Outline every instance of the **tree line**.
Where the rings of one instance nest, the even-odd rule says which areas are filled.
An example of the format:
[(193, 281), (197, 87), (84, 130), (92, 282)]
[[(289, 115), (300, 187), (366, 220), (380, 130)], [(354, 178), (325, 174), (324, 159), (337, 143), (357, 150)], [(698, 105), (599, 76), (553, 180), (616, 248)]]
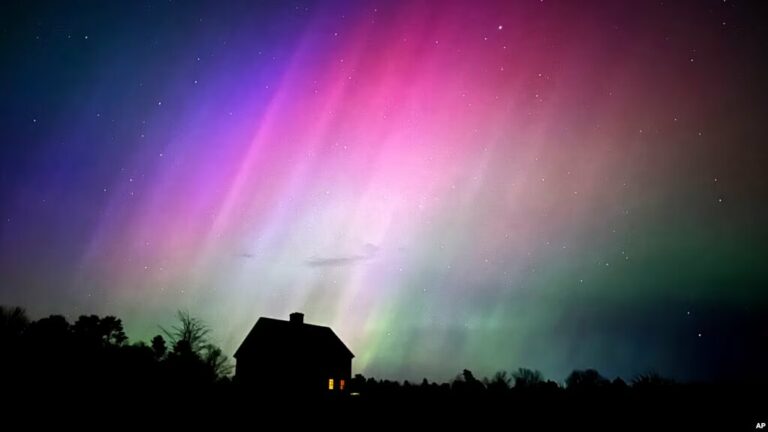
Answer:
[[(217, 345), (210, 341), (210, 329), (205, 323), (186, 312), (178, 311), (176, 324), (167, 329), (159, 327), (159, 333), (148, 342), (129, 342), (120, 319), (113, 316), (82, 315), (71, 324), (63, 315), (53, 315), (36, 320), (30, 320), (23, 308), (0, 306), (0, 378), (7, 385), (16, 385), (28, 388), (47, 387), (65, 388), (69, 385), (81, 388), (123, 389), (132, 387), (181, 389), (215, 387), (226, 389), (238, 384), (232, 378), (232, 363)], [(367, 378), (360, 374), (354, 375), (349, 384), (349, 394), (366, 398), (391, 397), (513, 397), (520, 395), (555, 398), (562, 394), (601, 394), (611, 396), (631, 393), (660, 392), (670, 393), (690, 386), (652, 372), (637, 376), (628, 382), (620, 378), (608, 379), (593, 369), (575, 370), (562, 383), (545, 379), (539, 370), (520, 368), (512, 372), (500, 371), (491, 377), (479, 379), (469, 370), (464, 370), (452, 380), (443, 383), (429, 382), (426, 378), (419, 383), (402, 382), (384, 379)]]
[(232, 367), (222, 350), (209, 340), (210, 329), (205, 323), (186, 312), (177, 312), (177, 324), (168, 329), (159, 328), (160, 332), (148, 344), (142, 341), (131, 343), (125, 333), (121, 319), (112, 316), (82, 315), (71, 324), (64, 316), (54, 315), (31, 321), (22, 307), (0, 307), (0, 379), (7, 385), (31, 389), (42, 388), (67, 389), (88, 388), (104, 390), (134, 388), (188, 388), (221, 384), (228, 381)]
[(356, 375), (350, 380), (347, 393), (340, 397), (335, 393), (321, 399), (288, 393), (279, 395), (261, 393), (240, 385), (232, 376), (232, 363), (209, 338), (210, 327), (187, 312), (178, 312), (176, 324), (166, 329), (162, 328), (149, 342), (129, 342), (120, 319), (113, 316), (82, 315), (71, 323), (59, 314), (31, 321), (22, 307), (0, 307), (0, 383), (5, 411), (18, 413), (32, 407), (43, 413), (43, 408), (58, 407), (69, 413), (103, 414), (111, 419), (128, 407), (169, 414), (178, 419), (191, 422), (207, 416), (239, 416), (252, 421), (253, 413), (277, 415), (285, 410), (300, 406), (318, 412), (322, 418), (345, 419), (354, 417), (364, 424), (372, 419), (421, 419), (433, 425), (435, 421), (467, 421), (475, 430), (479, 420), (510, 422), (515, 425), (542, 424), (571, 427), (575, 424), (600, 424), (612, 428), (626, 423), (640, 425), (676, 424), (688, 428), (695, 424), (703, 427), (745, 425), (753, 428), (765, 406), (757, 396), (765, 388), (759, 383), (751, 383), (750, 387), (679, 383), (652, 372), (626, 382), (620, 378), (608, 379), (593, 369), (573, 371), (562, 383), (546, 379), (539, 371), (522, 367), (512, 372), (501, 371), (489, 378), (478, 378), (469, 370), (464, 370), (448, 382), (402, 382)]

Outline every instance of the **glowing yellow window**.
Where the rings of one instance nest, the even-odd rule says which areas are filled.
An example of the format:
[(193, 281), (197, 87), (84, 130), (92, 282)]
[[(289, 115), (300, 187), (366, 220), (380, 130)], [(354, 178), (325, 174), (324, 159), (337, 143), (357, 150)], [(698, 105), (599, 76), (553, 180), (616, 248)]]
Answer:
[(328, 381), (328, 390), (334, 390), (334, 379), (332, 378), (331, 377)]
[(342, 378), (339, 382), (339, 390), (342, 391), (344, 390), (345, 386), (345, 380), (343, 379)]

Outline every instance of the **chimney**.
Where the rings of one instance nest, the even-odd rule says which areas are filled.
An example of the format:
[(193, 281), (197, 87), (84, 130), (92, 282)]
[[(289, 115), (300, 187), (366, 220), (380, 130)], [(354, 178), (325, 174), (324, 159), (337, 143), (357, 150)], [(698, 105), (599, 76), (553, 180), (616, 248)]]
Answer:
[(292, 323), (299, 324), (303, 324), (303, 322), (304, 314), (299, 312), (295, 312), (290, 314), (290, 322)]

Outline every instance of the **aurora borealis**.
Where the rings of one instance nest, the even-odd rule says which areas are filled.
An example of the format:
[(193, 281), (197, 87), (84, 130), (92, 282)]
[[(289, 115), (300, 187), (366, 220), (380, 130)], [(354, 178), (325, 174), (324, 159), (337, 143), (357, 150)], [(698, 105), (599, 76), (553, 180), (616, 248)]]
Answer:
[(448, 379), (466, 366), (480, 376), (522, 366), (540, 369), (548, 378), (561, 379), (573, 368), (595, 367), (608, 376), (630, 376), (653, 369), (679, 379), (714, 379), (766, 374), (768, 327), (767, 255), (768, 174), (764, 5), (739, 1), (520, 1), (49, 2), (5, 2), (0, 8), (0, 96), (0, 303), (25, 306), (32, 315), (96, 313), (121, 316), (131, 339), (149, 339), (182, 308), (210, 323), (215, 339), (230, 356), (260, 315), (286, 319), (291, 311), (304, 311), (307, 322), (332, 326), (355, 354), (353, 373), (401, 379)]

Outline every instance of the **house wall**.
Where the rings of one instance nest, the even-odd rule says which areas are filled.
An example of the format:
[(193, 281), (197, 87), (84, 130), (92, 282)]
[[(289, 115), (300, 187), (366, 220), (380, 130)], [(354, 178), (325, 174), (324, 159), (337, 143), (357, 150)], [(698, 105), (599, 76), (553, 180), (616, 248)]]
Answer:
[(235, 381), (258, 390), (270, 392), (299, 392), (303, 393), (328, 392), (328, 379), (333, 378), (337, 384), (341, 378), (347, 381), (347, 387), (351, 376), (351, 358), (327, 356), (323, 357), (308, 358), (255, 354), (241, 354), (236, 361), (236, 370)]

